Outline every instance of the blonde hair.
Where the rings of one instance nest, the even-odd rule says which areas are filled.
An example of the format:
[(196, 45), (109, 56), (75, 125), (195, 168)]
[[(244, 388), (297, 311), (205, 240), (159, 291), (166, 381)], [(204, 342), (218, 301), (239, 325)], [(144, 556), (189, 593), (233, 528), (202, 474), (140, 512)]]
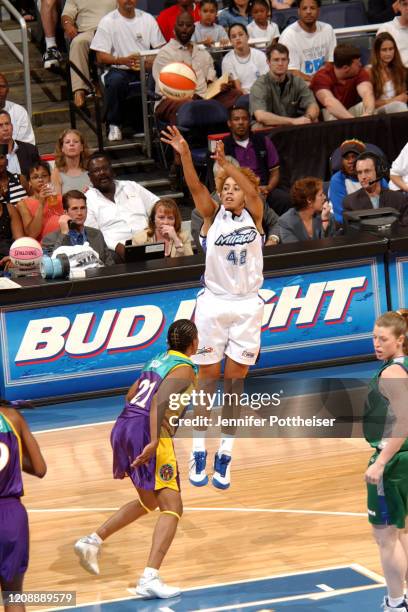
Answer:
[(60, 170), (66, 169), (66, 160), (65, 155), (62, 151), (63, 143), (66, 136), (71, 133), (75, 135), (79, 138), (82, 145), (83, 149), (80, 155), (79, 165), (81, 169), (86, 170), (89, 156), (89, 149), (87, 143), (85, 139), (79, 130), (68, 128), (63, 131), (60, 135), (57, 141), (55, 155), (55, 166)]
[(400, 309), (396, 311), (390, 311), (385, 313), (376, 319), (375, 324), (380, 327), (392, 328), (394, 336), (397, 338), (402, 335), (404, 337), (403, 350), (405, 355), (408, 355), (408, 339), (407, 335), (408, 331), (408, 309)]
[[(255, 175), (253, 171), (245, 167), (237, 168), (241, 174), (243, 174), (257, 189), (259, 188), (260, 178)], [(222, 168), (215, 178), (215, 184), (217, 193), (221, 194), (225, 181), (231, 176), (224, 170)]]

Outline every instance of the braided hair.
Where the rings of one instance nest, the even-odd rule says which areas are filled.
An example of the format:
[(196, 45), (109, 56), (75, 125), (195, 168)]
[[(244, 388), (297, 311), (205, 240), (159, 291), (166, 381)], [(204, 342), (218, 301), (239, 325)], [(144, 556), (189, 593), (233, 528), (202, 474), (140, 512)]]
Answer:
[(170, 350), (175, 350), (184, 353), (191, 344), (197, 337), (198, 333), (195, 323), (188, 319), (179, 319), (171, 324), (168, 330), (167, 338), (167, 342)]

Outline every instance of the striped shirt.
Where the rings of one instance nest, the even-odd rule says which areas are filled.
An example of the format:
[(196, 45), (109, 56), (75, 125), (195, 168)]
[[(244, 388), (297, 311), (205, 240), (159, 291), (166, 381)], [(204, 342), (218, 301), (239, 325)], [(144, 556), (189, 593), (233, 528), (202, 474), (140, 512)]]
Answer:
[(15, 204), (27, 196), (27, 194), (23, 186), (20, 182), (19, 175), (17, 174), (13, 174), (7, 171), (8, 181), (8, 193), (4, 196), (0, 196), (0, 203), (4, 204), (6, 203)]

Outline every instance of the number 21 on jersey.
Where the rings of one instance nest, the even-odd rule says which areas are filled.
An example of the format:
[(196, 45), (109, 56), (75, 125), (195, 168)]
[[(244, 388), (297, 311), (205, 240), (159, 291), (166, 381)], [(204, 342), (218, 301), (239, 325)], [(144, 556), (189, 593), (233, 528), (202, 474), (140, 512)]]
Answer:
[(141, 381), (138, 387), (135, 395), (130, 402), (130, 404), (139, 406), (144, 409), (147, 403), (155, 389), (157, 383), (156, 381), (150, 382), (147, 378)]

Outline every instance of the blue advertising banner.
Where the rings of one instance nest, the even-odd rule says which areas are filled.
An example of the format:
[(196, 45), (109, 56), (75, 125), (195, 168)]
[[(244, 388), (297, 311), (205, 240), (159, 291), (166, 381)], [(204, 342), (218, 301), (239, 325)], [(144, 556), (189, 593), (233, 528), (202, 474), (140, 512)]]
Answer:
[(391, 253), (389, 263), (389, 273), (391, 297), (391, 306), (392, 310), (408, 307), (408, 255), (405, 253)]
[[(3, 369), (3, 392), (7, 399), (48, 397), (124, 387), (132, 383), (143, 364), (155, 354), (165, 349), (167, 328), (176, 319), (194, 316), (196, 288), (151, 291), (144, 294), (106, 294), (74, 301), (63, 301), (45, 306), (33, 304), (3, 309), (1, 313), (1, 354)], [(303, 274), (284, 270), (281, 276), (266, 278), (261, 293), (265, 303), (261, 355), (254, 369), (290, 365), (363, 355), (372, 352), (371, 334), (374, 320), (386, 307), (384, 268), (382, 258), (378, 257), (310, 267)]]

